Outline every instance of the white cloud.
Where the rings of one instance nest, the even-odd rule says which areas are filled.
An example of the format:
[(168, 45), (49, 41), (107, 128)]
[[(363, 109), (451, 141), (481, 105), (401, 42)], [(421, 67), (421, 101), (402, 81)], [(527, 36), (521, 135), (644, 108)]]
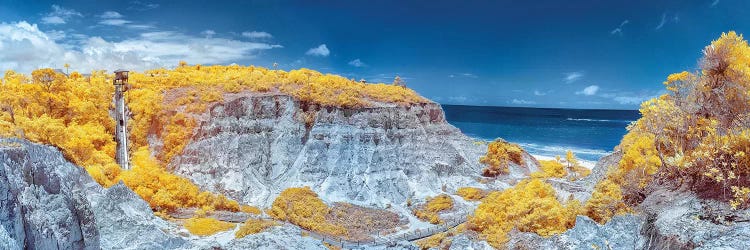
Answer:
[(317, 47), (309, 49), (306, 53), (306, 55), (319, 56), (325, 57), (329, 55), (330, 53), (329, 49), (327, 48), (326, 44), (322, 44)]
[(567, 83), (571, 83), (576, 81), (580, 79), (584, 76), (583, 72), (577, 71), (579, 72), (571, 72), (565, 73), (564, 81)]
[(364, 67), (368, 65), (366, 64), (359, 59), (354, 59), (356, 60), (353, 60), (347, 63), (350, 65), (356, 67)]
[(249, 32), (245, 31), (247, 32), (242, 32), (242, 36), (253, 39), (269, 39), (273, 37), (270, 33), (262, 31), (251, 31)]
[(206, 38), (187, 35), (179, 32), (164, 31), (143, 33), (139, 36), (118, 42), (105, 40), (100, 37), (88, 37), (77, 33), (71, 37), (79, 38), (74, 46), (70, 46), (56, 42), (54, 38), (60, 34), (53, 30), (49, 34), (40, 30), (37, 25), (22, 21), (15, 23), (0, 23), (0, 50), (5, 53), (0, 53), (0, 72), (10, 69), (29, 74), (33, 69), (44, 67), (59, 68), (66, 63), (70, 63), (73, 70), (84, 72), (101, 69), (108, 70), (123, 68), (140, 71), (152, 68), (177, 65), (180, 60), (184, 60), (192, 64), (226, 64), (255, 57), (261, 51), (283, 47), (266, 43), (246, 42), (237, 40), (218, 38)]
[(648, 99), (647, 97), (633, 96), (619, 96), (612, 99), (620, 104), (639, 104)]
[(520, 105), (525, 105), (536, 104), (536, 102), (532, 101), (530, 101), (522, 99), (514, 99), (510, 101), (510, 103)]
[(547, 94), (546, 92), (542, 92), (538, 90), (534, 90), (534, 95), (539, 96), (543, 96)]
[(74, 17), (82, 17), (82, 14), (72, 9), (68, 9), (57, 5), (51, 5), (52, 12), (46, 14), (42, 19), (42, 23), (47, 24), (51, 24), (55, 25), (60, 24), (64, 24), (68, 21)]
[(721, 0), (715, 0), (711, 3), (710, 7), (714, 7), (718, 5), (720, 1)]
[(118, 19), (123, 17), (124, 16), (115, 11), (107, 11), (98, 16), (104, 19)]
[(157, 8), (161, 5), (158, 4), (145, 2), (136, 1), (132, 1), (130, 6), (127, 8), (130, 10), (145, 11)]
[(581, 95), (591, 96), (596, 94), (600, 88), (596, 85), (591, 85), (587, 87), (580, 91), (578, 91), (574, 94)]
[(469, 100), (469, 98), (465, 96), (452, 96), (448, 97), (448, 100), (453, 103), (464, 103)]
[(213, 30), (203, 30), (205, 31), (201, 32), (202, 35), (207, 38), (211, 38), (217, 33)]
[(658, 30), (662, 28), (666, 23), (666, 13), (663, 13), (661, 19), (661, 20), (658, 25), (657, 25), (655, 29)]
[(616, 28), (611, 31), (610, 32), (611, 35), (618, 35), (622, 36), (623, 34), (623, 32), (622, 32), (625, 25), (629, 23), (629, 20), (625, 19), (627, 20), (622, 21), (620, 25)]
[(99, 21), (101, 22), (98, 23), (104, 25), (117, 26), (123, 26), (132, 22), (127, 20), (121, 19), (107, 19)]

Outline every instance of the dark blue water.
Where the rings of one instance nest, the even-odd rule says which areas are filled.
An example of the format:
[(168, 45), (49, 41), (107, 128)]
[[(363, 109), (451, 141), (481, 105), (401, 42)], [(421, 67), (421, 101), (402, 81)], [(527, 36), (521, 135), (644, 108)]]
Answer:
[(462, 132), (472, 137), (487, 140), (493, 140), (498, 137), (519, 144), (532, 154), (547, 156), (564, 155), (567, 150), (572, 150), (578, 158), (590, 161), (596, 161), (613, 150), (626, 132), (626, 126), (641, 117), (637, 110), (592, 110), (570, 109), (532, 108), (443, 105), (448, 122), (459, 128)]

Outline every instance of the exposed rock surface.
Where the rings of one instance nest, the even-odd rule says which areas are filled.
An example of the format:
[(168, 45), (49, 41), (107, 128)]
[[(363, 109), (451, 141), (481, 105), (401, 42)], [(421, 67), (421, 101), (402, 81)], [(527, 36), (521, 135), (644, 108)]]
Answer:
[(83, 169), (68, 162), (59, 151), (53, 147), (36, 144), (24, 140), (10, 139), (0, 139), (0, 249), (172, 249), (190, 247), (183, 239), (168, 233), (169, 224), (154, 216), (148, 204), (121, 183), (106, 190), (93, 180)]
[(509, 249), (592, 249), (595, 245), (599, 249), (644, 249), (645, 245), (647, 239), (640, 233), (643, 225), (643, 219), (637, 216), (631, 215), (613, 217), (613, 219), (604, 225), (600, 225), (587, 217), (581, 216), (577, 217), (576, 224), (573, 228), (560, 235), (555, 235), (545, 238), (533, 233), (524, 233), (516, 231), (511, 232), (510, 239), (508, 246)]
[[(441, 107), (435, 103), (413, 105), (408, 107), (386, 106), (359, 109), (321, 108), (306, 106), (288, 95), (245, 93), (240, 95), (226, 97), (224, 102), (212, 106), (195, 132), (195, 136), (185, 149), (182, 156), (176, 157), (171, 164), (175, 172), (190, 179), (204, 189), (222, 193), (246, 203), (268, 205), (283, 190), (289, 187), (309, 186), (320, 195), (330, 201), (344, 201), (367, 205), (401, 204), (413, 196), (435, 195), (444, 189), (451, 190), (464, 186), (487, 186), (476, 181), (483, 167), (477, 161), (486, 150), (486, 145), (479, 145), (446, 122)], [(528, 161), (530, 166), (510, 168), (514, 178), (521, 178), (537, 169), (536, 161)], [(497, 188), (506, 187), (500, 182), (489, 182)]]
[(652, 248), (661, 249), (693, 248), (700, 249), (750, 249), (750, 210), (733, 211), (726, 203), (710, 200), (699, 199), (694, 193), (682, 189), (672, 190), (665, 188), (661, 188), (648, 195), (640, 206), (643, 214), (650, 220), (644, 233), (652, 240), (648, 243)]
[[(58, 151), (52, 147), (39, 145), (20, 140), (0, 139), (0, 226), (14, 242), (0, 243), (9, 246), (11, 250), (15, 246), (31, 249), (99, 249), (99, 234), (91, 207), (85, 198), (84, 183), (94, 182), (83, 170), (66, 161)], [(0, 240), (6, 238), (0, 235)]]
[(273, 227), (266, 231), (260, 233), (248, 235), (242, 238), (234, 240), (225, 246), (224, 249), (275, 249), (314, 249), (327, 250), (320, 240), (309, 237), (303, 237), (300, 229), (292, 226), (276, 226), (278, 227)]
[(101, 241), (101, 247), (105, 249), (178, 249), (188, 247), (188, 243), (183, 239), (174, 235), (167, 233), (170, 226), (167, 222), (155, 216), (147, 203), (121, 182), (103, 191), (102, 195), (92, 200), (98, 228), (102, 236)]

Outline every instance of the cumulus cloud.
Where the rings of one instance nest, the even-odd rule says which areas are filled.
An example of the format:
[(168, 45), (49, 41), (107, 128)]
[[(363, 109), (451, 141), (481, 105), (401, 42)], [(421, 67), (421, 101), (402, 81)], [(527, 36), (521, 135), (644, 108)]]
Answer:
[(82, 17), (82, 14), (72, 9), (65, 8), (57, 5), (51, 5), (52, 12), (46, 14), (42, 19), (42, 23), (56, 25), (60, 24), (64, 24), (71, 19), (75, 17)]
[(596, 94), (600, 88), (596, 85), (591, 85), (587, 87), (580, 91), (578, 91), (574, 94), (580, 95), (591, 96)]
[(359, 59), (355, 59), (351, 61), (348, 64), (355, 67), (363, 67), (367, 66), (366, 64)]
[(580, 79), (584, 76), (583, 72), (578, 71), (576, 72), (571, 72), (565, 73), (564, 80), (567, 83), (571, 83), (576, 81)]
[(247, 32), (246, 30), (246, 32), (242, 32), (242, 36), (253, 39), (269, 39), (273, 37), (270, 33), (262, 31), (251, 31)]
[(327, 48), (326, 44), (322, 44), (317, 47), (309, 49), (306, 53), (306, 55), (318, 56), (327, 57), (330, 53), (329, 49)]
[(150, 32), (122, 41), (108, 41), (100, 37), (89, 37), (81, 35), (74, 46), (58, 43), (54, 37), (60, 35), (54, 32), (47, 33), (40, 30), (37, 25), (22, 21), (15, 23), (0, 23), (0, 47), (4, 53), (0, 53), (0, 72), (11, 69), (21, 72), (28, 73), (34, 69), (42, 67), (60, 68), (64, 63), (70, 63), (73, 69), (82, 72), (101, 69), (110, 70), (118, 68), (125, 68), (139, 71), (152, 68), (177, 65), (180, 60), (184, 60), (192, 64), (225, 64), (255, 57), (259, 52), (275, 48), (279, 48), (283, 46), (265, 43), (249, 42), (220, 38), (208, 38), (192, 36), (177, 32), (170, 31)]

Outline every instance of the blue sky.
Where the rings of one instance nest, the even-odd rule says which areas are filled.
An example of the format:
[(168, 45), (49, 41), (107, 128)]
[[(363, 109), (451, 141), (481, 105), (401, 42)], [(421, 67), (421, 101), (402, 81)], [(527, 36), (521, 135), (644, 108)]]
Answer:
[(374, 82), (390, 82), (396, 74), (406, 80), (408, 85), (430, 99), (447, 104), (547, 107), (635, 109), (641, 101), (659, 94), (663, 88), (661, 83), (669, 73), (696, 69), (702, 48), (725, 31), (735, 30), (741, 33), (750, 28), (750, 1), (731, 0), (659, 1), (429, 1), (300, 1), (218, 1), (200, 2), (178, 1), (124, 1), (118, 2), (80, 1), (32, 1), (0, 0), (0, 70), (12, 69), (25, 72), (37, 67), (61, 68), (67, 62), (76, 70), (128, 68), (138, 70), (156, 67), (170, 67), (185, 59), (189, 64), (251, 64), (269, 67), (275, 62), (285, 70), (304, 67)]

